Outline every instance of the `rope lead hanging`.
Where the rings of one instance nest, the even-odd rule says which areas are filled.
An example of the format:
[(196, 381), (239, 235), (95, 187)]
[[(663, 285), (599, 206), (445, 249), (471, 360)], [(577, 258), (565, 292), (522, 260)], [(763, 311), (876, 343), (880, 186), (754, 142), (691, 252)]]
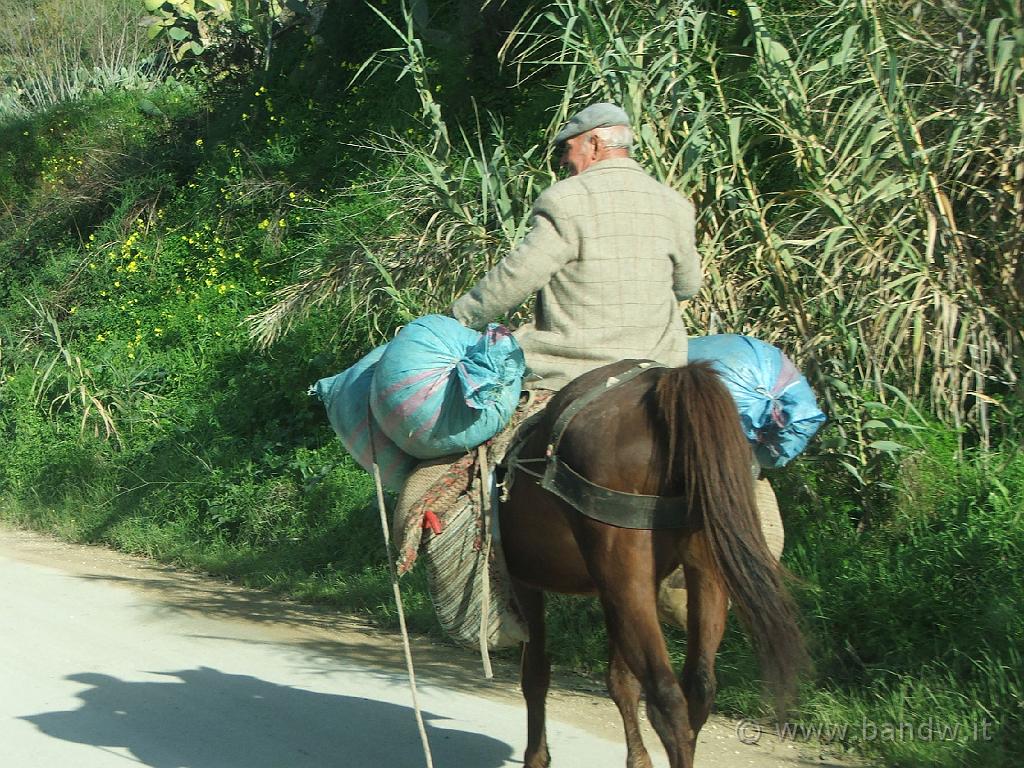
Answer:
[(490, 480), (486, 444), (478, 448), (478, 465), (481, 490), (481, 523), (484, 535), (483, 542), (481, 600), (481, 611), (479, 641), (481, 657), (485, 678), (489, 680), (493, 678), (493, 674), (488, 645), (490, 625), (490, 558), (492, 543)]
[[(374, 449), (373, 474), (385, 546), (386, 558), (391, 579), (400, 626), (413, 706), (426, 761), (426, 768), (433, 768), (432, 755), (421, 709), (419, 705), (411, 647), (404, 615), (404, 611), (395, 564), (391, 549), (391, 543), (384, 492), (379, 467), (376, 461), (376, 453)], [(371, 448), (372, 446), (372, 429), (371, 431)]]

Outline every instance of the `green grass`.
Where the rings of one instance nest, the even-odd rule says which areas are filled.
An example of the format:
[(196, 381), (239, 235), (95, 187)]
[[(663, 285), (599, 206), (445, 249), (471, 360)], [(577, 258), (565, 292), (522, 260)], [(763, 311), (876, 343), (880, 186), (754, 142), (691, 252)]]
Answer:
[[(336, 310), (318, 313), (268, 353), (254, 351), (243, 325), (245, 317), (266, 304), (269, 293), (295, 279), (300, 260), (330, 259), (333, 244), (361, 233), (388, 231), (387, 208), (355, 182), (373, 177), (374, 160), (347, 144), (379, 121), (403, 129), (403, 88), (368, 86), (345, 91), (356, 65), (325, 51), (305, 52), (302, 67), (314, 70), (313, 90), (293, 88), (295, 46), (282, 48), (278, 71), (211, 89), (199, 80), (167, 83), (152, 91), (103, 93), (0, 124), (0, 266), (6, 278), (0, 289), (0, 440), (10, 458), (0, 469), (0, 514), (8, 520), (77, 541), (93, 541), (370, 615), (389, 627), (396, 623), (371, 483), (337, 443), (320, 404), (305, 394), (310, 384), (345, 367), (390, 329), (357, 320), (339, 327)], [(421, 632), (437, 631), (421, 575), (408, 577), (410, 623)]]
[(139, 23), (147, 11), (138, 0), (7, 0), (0, 10), (0, 122), (100, 92), (109, 92), (124, 88), (144, 88), (160, 81), (166, 75), (168, 61), (160, 46), (147, 39), (147, 30)]
[[(815, 722), (936, 723), (960, 728), (957, 739), (863, 740), (851, 745), (885, 759), (886, 765), (1013, 765), (1024, 746), (1024, 677), (1021, 672), (1024, 625), (1019, 603), (1024, 592), (1024, 455), (1011, 446), (1004, 453), (979, 453), (958, 458), (954, 434), (934, 427), (920, 452), (904, 460), (896, 479), (895, 500), (887, 513), (858, 535), (849, 519), (854, 500), (832, 472), (788, 473), (778, 478), (780, 496), (791, 500), (787, 515), (787, 561), (798, 578), (816, 664), (814, 689), (808, 692), (800, 716)], [(990, 723), (992, 740), (973, 739), (975, 723)]]

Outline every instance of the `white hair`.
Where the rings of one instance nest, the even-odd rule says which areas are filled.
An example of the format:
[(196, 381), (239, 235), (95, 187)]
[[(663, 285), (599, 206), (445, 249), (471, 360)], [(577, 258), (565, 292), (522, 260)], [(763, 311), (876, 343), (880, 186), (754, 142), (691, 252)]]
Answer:
[(612, 126), (600, 127), (592, 130), (594, 134), (599, 137), (603, 144), (610, 149), (622, 149), (631, 150), (634, 139), (633, 132), (629, 126), (623, 125), (614, 125)]

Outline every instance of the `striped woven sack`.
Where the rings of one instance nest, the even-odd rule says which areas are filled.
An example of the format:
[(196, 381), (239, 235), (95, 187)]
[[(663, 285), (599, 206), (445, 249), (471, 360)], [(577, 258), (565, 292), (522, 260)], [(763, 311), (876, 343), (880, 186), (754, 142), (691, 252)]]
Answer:
[(703, 336), (689, 339), (689, 361), (705, 360), (711, 362), (735, 401), (743, 429), (753, 448), (759, 464), (767, 468), (781, 467), (801, 453), (826, 419), (816, 402), (816, 397), (805, 377), (779, 348), (753, 337), (733, 334)]
[[(467, 647), (479, 648), (485, 574), (489, 579), (489, 607), (485, 626), (489, 650), (512, 646), (528, 640), (528, 631), (516, 605), (499, 540), (496, 533), (489, 557), (485, 552), (481, 494), (476, 452), (443, 457), (421, 463), (411, 474), (399, 497), (394, 513), (391, 530), (398, 556), (397, 569), (400, 574), (408, 573), (422, 553), (431, 599), (440, 624), (453, 640)], [(493, 467), (499, 464), (520, 428), (544, 408), (554, 392), (534, 389), (516, 410), (508, 427), (486, 443), (488, 462)], [(496, 488), (489, 494), (492, 502), (497, 500)], [(494, 513), (485, 518), (497, 525)]]
[(465, 327), (453, 318), (430, 314), (405, 326), (388, 345), (375, 370), (371, 388), (370, 405), (382, 431), (404, 451), (421, 459), (429, 459), (472, 449), (490, 439), (507, 425), (517, 405), (525, 366), (523, 353), (511, 333), (500, 325), (492, 324), (482, 333)]
[(404, 452), (380, 430), (369, 409), (370, 387), (375, 368), (387, 345), (383, 345), (373, 350), (354, 365), (337, 375), (319, 380), (311, 389), (325, 406), (330, 423), (346, 449), (363, 469), (371, 473), (375, 452), (384, 487), (393, 490), (400, 490), (418, 460)]

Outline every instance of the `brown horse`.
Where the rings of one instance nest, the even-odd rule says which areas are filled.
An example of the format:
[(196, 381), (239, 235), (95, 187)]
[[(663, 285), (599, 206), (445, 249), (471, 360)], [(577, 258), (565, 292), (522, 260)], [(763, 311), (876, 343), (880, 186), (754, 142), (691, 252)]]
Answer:
[[(508, 500), (500, 506), (501, 540), (517, 598), (529, 627), (530, 639), (523, 647), (522, 687), (528, 710), (528, 742), (524, 760), (526, 768), (544, 768), (551, 764), (545, 731), (545, 703), (551, 665), (545, 651), (544, 591), (597, 595), (602, 603), (610, 645), (606, 685), (623, 718), (628, 753), (627, 768), (651, 768), (650, 758), (642, 742), (637, 717), (641, 691), (646, 697), (648, 714), (674, 768), (691, 768), (698, 731), (707, 719), (715, 693), (715, 655), (723, 634), (730, 597), (754, 642), (767, 680), (781, 701), (791, 692), (806, 656), (782, 570), (768, 551), (757, 516), (749, 445), (743, 435), (732, 398), (709, 365), (700, 362), (675, 369), (653, 368), (605, 393), (578, 413), (568, 425), (558, 452), (563, 461), (594, 484), (615, 490), (651, 496), (681, 497), (677, 529), (644, 530), (617, 527), (591, 519), (540, 486), (538, 479), (516, 471)], [(659, 581), (682, 563), (688, 596), (688, 647), (680, 685), (672, 670), (655, 604)], [(625, 361), (587, 373), (554, 396), (519, 456), (524, 459), (544, 457), (551, 429), (558, 415), (575, 399), (638, 362)]]

